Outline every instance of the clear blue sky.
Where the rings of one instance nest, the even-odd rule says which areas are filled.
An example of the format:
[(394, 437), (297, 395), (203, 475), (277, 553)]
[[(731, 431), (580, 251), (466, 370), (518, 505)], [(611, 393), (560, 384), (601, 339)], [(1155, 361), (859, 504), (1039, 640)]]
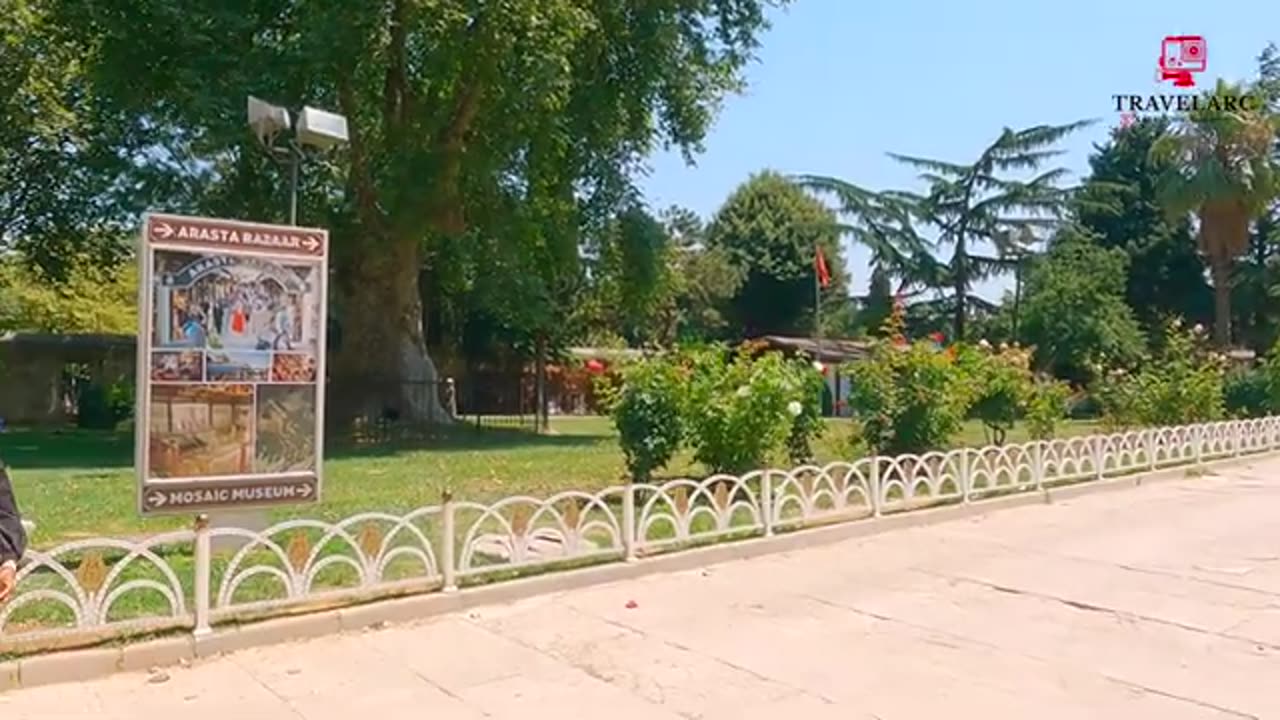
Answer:
[[(1111, 96), (1117, 93), (1149, 94), (1175, 91), (1154, 81), (1156, 64), (1165, 35), (1198, 34), (1206, 38), (1208, 63), (1196, 83), (1207, 84), (1219, 77), (1235, 80), (1256, 76), (1256, 57), (1269, 41), (1280, 42), (1280, 0), (968, 0), (891, 0), (882, 3), (853, 0), (796, 0), (787, 9), (773, 13), (773, 28), (763, 37), (758, 61), (747, 71), (747, 94), (729, 98), (694, 167), (687, 167), (676, 153), (653, 157), (651, 175), (642, 182), (654, 210), (678, 203), (709, 218), (737, 185), (758, 169), (834, 175), (871, 188), (913, 187), (913, 172), (884, 155), (888, 151), (967, 162), (1003, 128), (1098, 118), (1101, 123), (1065, 143), (1062, 164), (1078, 175), (1087, 171), (1087, 156), (1118, 121)], [(866, 250), (845, 244), (855, 292), (864, 292), (868, 275)], [(1008, 280), (984, 284), (979, 293), (996, 300)]]

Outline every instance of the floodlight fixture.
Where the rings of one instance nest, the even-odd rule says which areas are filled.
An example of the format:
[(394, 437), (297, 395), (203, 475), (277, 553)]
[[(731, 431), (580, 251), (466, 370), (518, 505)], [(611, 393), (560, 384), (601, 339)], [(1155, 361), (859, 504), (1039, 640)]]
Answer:
[[(247, 102), (248, 123), (260, 142), (276, 160), (288, 166), (290, 178), (289, 214), (290, 224), (297, 225), (298, 190), (300, 167), (306, 156), (304, 147), (322, 151), (349, 141), (347, 120), (344, 116), (305, 106), (294, 120), (286, 109), (249, 95)], [(294, 130), (294, 137), (290, 138), (280, 147), (276, 147), (275, 141), (282, 131)]]
[(310, 107), (304, 107), (299, 116), (296, 131), (297, 140), (300, 144), (321, 149), (327, 149), (339, 144), (345, 143), (349, 140), (347, 120), (344, 116)]
[(291, 125), (289, 112), (285, 109), (249, 95), (247, 103), (248, 122), (260, 142), (270, 148), (275, 138), (280, 132), (290, 129)]

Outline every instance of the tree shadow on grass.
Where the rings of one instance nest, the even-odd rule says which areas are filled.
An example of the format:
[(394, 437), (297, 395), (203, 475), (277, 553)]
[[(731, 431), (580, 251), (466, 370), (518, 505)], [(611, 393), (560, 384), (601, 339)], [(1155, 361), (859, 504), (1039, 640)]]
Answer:
[(531, 430), (477, 427), (460, 425), (405, 429), (372, 439), (344, 436), (326, 438), (326, 459), (393, 456), (402, 452), (429, 453), (435, 451), (464, 451), (506, 450), (536, 448), (569, 448), (590, 446), (610, 437), (606, 432), (540, 435)]
[[(538, 435), (531, 430), (487, 428), (465, 425), (422, 428), (401, 428), (370, 438), (355, 438), (350, 435), (326, 438), (326, 459), (389, 457), (408, 452), (508, 450), (530, 448), (567, 448), (591, 446), (610, 437), (607, 432), (591, 430), (569, 434)], [(134, 465), (134, 440), (132, 431), (96, 431), (71, 428), (57, 429), (11, 428), (0, 434), (0, 460), (16, 470), (63, 469), (127, 469)]]

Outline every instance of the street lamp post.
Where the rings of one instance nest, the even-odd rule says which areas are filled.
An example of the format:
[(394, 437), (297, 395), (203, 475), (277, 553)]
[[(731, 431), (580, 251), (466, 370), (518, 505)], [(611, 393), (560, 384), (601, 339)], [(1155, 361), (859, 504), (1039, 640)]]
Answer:
[[(289, 224), (297, 226), (299, 184), (301, 164), (306, 158), (306, 149), (324, 150), (349, 141), (347, 120), (344, 116), (305, 106), (297, 115), (296, 122), (287, 109), (250, 96), (247, 102), (248, 123), (260, 143), (277, 162), (288, 165), (290, 178)], [(293, 135), (277, 145), (277, 140), (283, 132), (293, 130)]]

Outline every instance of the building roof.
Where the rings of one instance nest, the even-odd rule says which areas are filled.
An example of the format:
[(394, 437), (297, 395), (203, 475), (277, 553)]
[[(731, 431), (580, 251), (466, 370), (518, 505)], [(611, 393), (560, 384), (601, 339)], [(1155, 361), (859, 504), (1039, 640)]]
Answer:
[(568, 351), (571, 356), (585, 360), (595, 359), (600, 360), (610, 360), (637, 359), (644, 356), (644, 351), (628, 348), (604, 348), (582, 347), (571, 347)]
[(757, 339), (775, 348), (804, 353), (818, 360), (826, 362), (841, 362), (865, 358), (869, 353), (873, 343), (865, 341), (839, 338), (820, 338), (768, 335)]

